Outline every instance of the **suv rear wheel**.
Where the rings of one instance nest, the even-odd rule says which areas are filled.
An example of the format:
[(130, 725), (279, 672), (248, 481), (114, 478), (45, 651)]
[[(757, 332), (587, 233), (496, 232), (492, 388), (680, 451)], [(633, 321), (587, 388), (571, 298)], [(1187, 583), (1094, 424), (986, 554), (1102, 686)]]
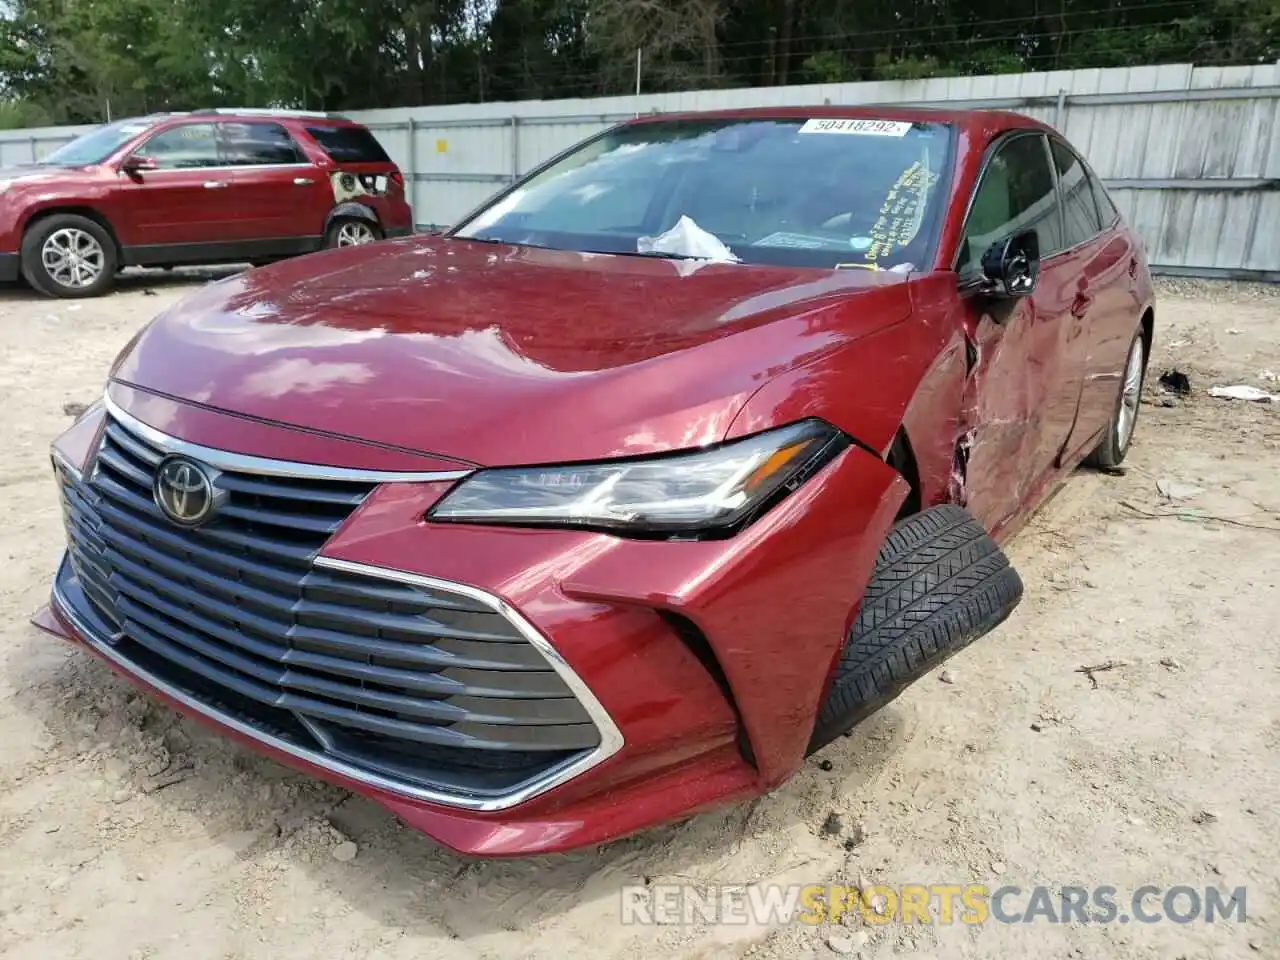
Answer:
[(117, 269), (117, 255), (114, 241), (103, 227), (88, 218), (73, 214), (56, 214), (38, 221), (29, 228), (24, 236), (21, 249), (21, 264), (24, 277), (32, 287), (49, 296), (61, 298), (81, 298), (101, 295), (112, 287)]
[(381, 239), (382, 233), (376, 224), (362, 219), (343, 217), (333, 220), (328, 229), (325, 242), (326, 248), (363, 245)]

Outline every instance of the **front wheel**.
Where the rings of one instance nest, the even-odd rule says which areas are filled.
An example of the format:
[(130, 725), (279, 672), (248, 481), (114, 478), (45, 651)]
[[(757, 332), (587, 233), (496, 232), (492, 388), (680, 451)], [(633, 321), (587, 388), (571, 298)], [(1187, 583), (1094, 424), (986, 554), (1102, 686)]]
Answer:
[(1125, 458), (1136, 427), (1146, 367), (1146, 347), (1141, 328), (1135, 334), (1129, 350), (1125, 370), (1114, 410), (1103, 438), (1086, 460), (1086, 464), (1102, 469), (1113, 469), (1119, 466)]
[(351, 218), (338, 218), (331, 223), (326, 234), (325, 248), (334, 248), (365, 245), (380, 240), (383, 234), (377, 225), (366, 220)]
[(105, 229), (96, 222), (75, 214), (57, 214), (38, 221), (27, 230), (21, 246), (21, 263), (23, 276), (32, 287), (48, 296), (60, 298), (84, 298), (104, 294), (112, 287), (117, 269), (116, 245)]
[(979, 521), (958, 505), (944, 504), (907, 517), (894, 526), (881, 549), (818, 715), (808, 750), (811, 754), (895, 699), (906, 687), (988, 632), (1000, 625), (1020, 602), (1024, 588), (1019, 575)]

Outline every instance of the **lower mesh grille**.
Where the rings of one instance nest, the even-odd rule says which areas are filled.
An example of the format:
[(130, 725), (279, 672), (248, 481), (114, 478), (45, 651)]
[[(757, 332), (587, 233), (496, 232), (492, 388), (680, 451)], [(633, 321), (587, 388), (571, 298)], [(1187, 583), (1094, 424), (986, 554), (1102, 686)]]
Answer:
[(196, 530), (172, 524), (155, 503), (150, 488), (165, 451), (111, 420), (89, 475), (83, 479), (59, 468), (70, 567), (61, 593), (111, 644), (112, 653), (221, 713), (270, 732), (272, 736), (391, 778), (458, 795), (499, 795), (569, 764), (600, 746), (600, 732), (581, 702), (536, 646), (495, 605), (470, 594), (324, 568), (314, 563), (324, 542), (369, 493), (372, 485), (211, 471), (221, 502), (214, 518)]

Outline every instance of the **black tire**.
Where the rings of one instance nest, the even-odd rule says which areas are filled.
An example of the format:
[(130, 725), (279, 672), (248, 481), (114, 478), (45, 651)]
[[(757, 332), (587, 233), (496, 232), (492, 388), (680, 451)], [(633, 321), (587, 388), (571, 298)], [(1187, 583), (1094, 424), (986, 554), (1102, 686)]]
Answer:
[[(1141, 408), (1140, 398), (1144, 384), (1147, 363), (1146, 346), (1142, 328), (1140, 327), (1135, 333), (1127, 354), (1126, 372), (1121, 381), (1113, 411), (1105, 432), (1099, 444), (1085, 459), (1086, 465), (1103, 470), (1114, 470), (1124, 461), (1136, 430), (1138, 415)], [(1122, 418), (1125, 410), (1130, 367), (1135, 349), (1141, 351), (1140, 366), (1132, 410), (1132, 419), (1126, 430), (1122, 428)]]
[[(118, 266), (118, 260), (115, 242), (107, 230), (93, 220), (74, 214), (55, 214), (37, 221), (26, 230), (21, 247), (21, 267), (23, 275), (32, 288), (50, 297), (76, 299), (103, 295), (113, 287)], [(54, 277), (47, 268), (42, 255), (46, 242), (59, 231), (78, 231), (91, 237), (96, 241), (101, 252), (101, 265), (98, 273), (93, 281), (82, 286), (69, 285)]]
[(1004, 621), (1020, 601), (1024, 588), (1020, 577), (980, 523), (960, 506), (942, 505), (908, 517), (896, 524), (882, 547), (816, 722), (809, 752), (819, 749), (896, 698), (907, 686)]
[(338, 247), (344, 245), (340, 241), (344, 226), (366, 229), (372, 236), (372, 241), (382, 240), (384, 234), (378, 224), (368, 220), (352, 217), (337, 217), (330, 224), (326, 232), (324, 243), (326, 249)]

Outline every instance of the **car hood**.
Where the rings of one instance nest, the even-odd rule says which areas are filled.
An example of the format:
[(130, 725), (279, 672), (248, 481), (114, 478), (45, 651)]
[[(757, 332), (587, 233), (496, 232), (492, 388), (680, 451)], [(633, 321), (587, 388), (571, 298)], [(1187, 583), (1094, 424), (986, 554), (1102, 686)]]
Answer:
[(486, 465), (568, 461), (658, 452), (720, 440), (747, 398), (773, 376), (909, 315), (906, 276), (860, 270), (786, 269), (558, 251), (446, 239), (418, 237), (308, 256), (213, 283), (158, 317), (115, 364), (112, 379), (152, 392), (228, 412)]
[(46, 179), (56, 176), (63, 176), (81, 169), (34, 164), (5, 167), (0, 167), (0, 182), (13, 183), (20, 183)]

